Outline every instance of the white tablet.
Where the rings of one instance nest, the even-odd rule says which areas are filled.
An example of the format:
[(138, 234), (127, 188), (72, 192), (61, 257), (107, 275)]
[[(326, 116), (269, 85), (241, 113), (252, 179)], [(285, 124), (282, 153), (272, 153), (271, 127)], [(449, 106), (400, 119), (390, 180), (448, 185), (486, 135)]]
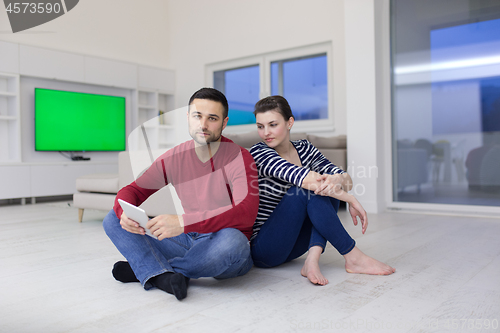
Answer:
[(150, 230), (151, 229), (146, 228), (146, 225), (149, 220), (149, 218), (144, 210), (123, 200), (119, 199), (117, 200), (125, 213), (127, 217), (137, 222), (145, 231), (147, 235), (156, 239), (158, 238), (152, 234)]

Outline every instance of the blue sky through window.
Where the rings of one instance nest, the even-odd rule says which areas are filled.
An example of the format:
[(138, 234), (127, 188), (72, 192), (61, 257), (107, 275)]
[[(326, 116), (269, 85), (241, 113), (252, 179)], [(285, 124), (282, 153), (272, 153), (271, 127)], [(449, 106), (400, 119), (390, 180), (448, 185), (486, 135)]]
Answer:
[[(319, 56), (302, 59), (291, 60), (282, 62), (283, 68), (283, 95), (289, 103), (296, 120), (317, 119), (328, 119), (328, 99), (327, 76), (327, 60), (326, 55)], [(274, 95), (280, 94), (279, 87), (279, 62), (273, 62), (271, 66), (271, 94)]]
[(259, 100), (259, 65), (254, 66), (230, 70), (225, 71), (225, 93), (229, 106), (229, 120), (228, 125), (254, 124), (255, 120), (253, 113), (255, 103)]

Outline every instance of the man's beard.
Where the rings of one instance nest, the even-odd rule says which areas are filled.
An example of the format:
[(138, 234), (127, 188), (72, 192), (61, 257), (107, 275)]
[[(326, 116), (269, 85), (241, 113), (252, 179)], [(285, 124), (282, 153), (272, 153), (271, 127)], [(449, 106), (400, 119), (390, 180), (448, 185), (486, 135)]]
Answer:
[(220, 139), (222, 132), (222, 131), (217, 132), (219, 133), (207, 132), (202, 132), (205, 133), (209, 133), (209, 135), (208, 136), (204, 138), (200, 138), (198, 135), (199, 132), (195, 132), (194, 135), (191, 135), (194, 141), (201, 145), (205, 145), (209, 143), (217, 141)]

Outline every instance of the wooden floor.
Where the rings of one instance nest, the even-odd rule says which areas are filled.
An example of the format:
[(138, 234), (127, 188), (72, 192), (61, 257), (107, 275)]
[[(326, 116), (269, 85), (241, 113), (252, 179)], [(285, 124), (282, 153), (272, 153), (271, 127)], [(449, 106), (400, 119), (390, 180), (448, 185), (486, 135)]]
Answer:
[(107, 238), (100, 224), (106, 212), (86, 211), (83, 224), (77, 223), (77, 210), (66, 203), (45, 203), (32, 205), (0, 206), (0, 332), (306, 332), (500, 332), (500, 220), (496, 219), (387, 213), (369, 216), (370, 224), (366, 235), (361, 235), (360, 228), (355, 228), (345, 212), (341, 213), (345, 226), (364, 252), (397, 268), (397, 272), (389, 277), (347, 274), (343, 267), (343, 258), (330, 246), (321, 258), (323, 274), (331, 281), (326, 287), (314, 286), (299, 274), (303, 257), (274, 269), (253, 269), (243, 277), (222, 281), (209, 278), (191, 281), (187, 298), (181, 302), (157, 289), (146, 291), (137, 283), (121, 284), (111, 277), (111, 266), (122, 257)]

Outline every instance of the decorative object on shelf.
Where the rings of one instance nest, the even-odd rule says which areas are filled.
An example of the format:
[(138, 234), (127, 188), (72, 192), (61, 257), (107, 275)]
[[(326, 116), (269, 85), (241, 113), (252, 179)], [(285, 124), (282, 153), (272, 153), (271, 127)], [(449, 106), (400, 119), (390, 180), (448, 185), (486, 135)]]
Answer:
[(158, 113), (159, 119), (159, 123), (160, 125), (164, 125), (165, 124), (165, 120), (163, 116), (165, 113), (165, 112), (161, 110), (160, 109)]

